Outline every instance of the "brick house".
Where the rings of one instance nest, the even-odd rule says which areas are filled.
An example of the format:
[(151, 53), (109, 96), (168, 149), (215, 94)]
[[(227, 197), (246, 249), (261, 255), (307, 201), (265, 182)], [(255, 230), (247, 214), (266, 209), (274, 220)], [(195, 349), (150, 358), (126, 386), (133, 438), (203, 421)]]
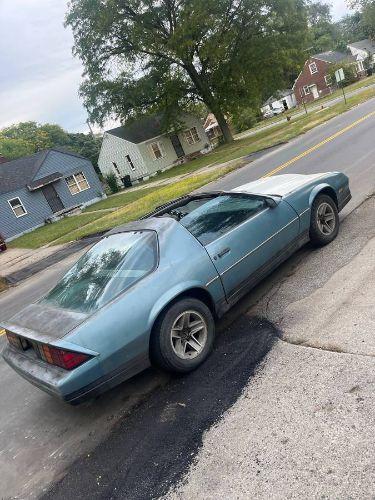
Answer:
[(341, 63), (356, 63), (356, 59), (351, 55), (333, 51), (329, 51), (311, 56), (305, 63), (303, 68), (295, 82), (293, 88), (298, 104), (305, 102), (310, 102), (330, 94), (336, 87), (336, 83), (330, 79), (329, 73), (331, 65), (335, 65)]

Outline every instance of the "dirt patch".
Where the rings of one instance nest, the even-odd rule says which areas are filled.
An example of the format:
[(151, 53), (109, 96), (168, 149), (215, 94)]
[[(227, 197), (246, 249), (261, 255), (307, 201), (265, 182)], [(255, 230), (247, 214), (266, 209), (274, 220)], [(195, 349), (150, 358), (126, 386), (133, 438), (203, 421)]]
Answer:
[(8, 290), (8, 283), (6, 279), (2, 277), (0, 277), (0, 293), (6, 290), (7, 288)]

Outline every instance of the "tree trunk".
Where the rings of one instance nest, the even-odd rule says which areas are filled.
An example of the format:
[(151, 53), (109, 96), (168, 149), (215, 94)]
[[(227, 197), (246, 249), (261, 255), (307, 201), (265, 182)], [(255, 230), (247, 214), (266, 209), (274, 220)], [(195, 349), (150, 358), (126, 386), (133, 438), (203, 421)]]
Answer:
[(223, 134), (223, 136), (225, 143), (230, 143), (234, 141), (233, 136), (227, 121), (223, 113), (219, 110), (215, 111), (211, 109), (212, 113), (213, 112)]
[(219, 103), (218, 103), (213, 95), (209, 86), (202, 76), (198, 73), (196, 69), (192, 63), (185, 63), (185, 68), (195, 86), (198, 93), (205, 103), (210, 111), (214, 114), (217, 121), (222, 131), (225, 143), (230, 143), (234, 141), (233, 136), (230, 129), (223, 112), (222, 111)]

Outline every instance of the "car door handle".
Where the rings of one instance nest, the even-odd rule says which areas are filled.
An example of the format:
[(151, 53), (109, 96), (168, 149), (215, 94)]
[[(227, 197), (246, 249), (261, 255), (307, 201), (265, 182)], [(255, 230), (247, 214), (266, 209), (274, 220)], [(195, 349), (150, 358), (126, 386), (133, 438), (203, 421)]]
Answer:
[(228, 247), (227, 247), (217, 254), (216, 258), (221, 258), (225, 255), (230, 252), (230, 248)]

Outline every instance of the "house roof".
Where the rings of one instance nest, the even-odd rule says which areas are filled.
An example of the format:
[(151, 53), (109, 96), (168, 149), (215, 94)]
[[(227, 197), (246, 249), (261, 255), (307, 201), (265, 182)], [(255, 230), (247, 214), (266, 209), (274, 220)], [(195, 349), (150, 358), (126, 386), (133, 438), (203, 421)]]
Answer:
[(128, 124), (107, 131), (107, 133), (136, 144), (153, 138), (162, 135), (164, 132), (162, 124), (162, 120), (160, 115), (156, 115), (152, 116), (147, 116), (132, 122), (126, 123)]
[[(0, 164), (0, 194), (8, 193), (31, 185), (31, 189), (36, 189), (36, 184), (33, 180), (51, 151), (55, 151), (66, 154), (83, 158), (81, 155), (67, 151), (58, 148), (54, 148), (36, 153), (30, 156), (20, 158)], [(57, 171), (56, 174), (62, 176)]]
[(370, 53), (371, 55), (375, 53), (375, 42), (372, 41), (368, 39), (365, 39), (360, 41), (348, 44), (348, 47), (352, 47), (360, 50), (364, 50)]
[(293, 90), (291, 89), (285, 89), (283, 90), (274, 92), (276, 93), (270, 97), (263, 103), (262, 107), (263, 107), (272, 103), (275, 102), (275, 101), (287, 96), (293, 94)]
[(324, 61), (330, 63), (338, 63), (346, 60), (349, 61), (355, 61), (355, 58), (353, 56), (343, 53), (335, 51), (328, 51), (326, 52), (325, 52), (313, 55), (310, 57), (312, 58)]

